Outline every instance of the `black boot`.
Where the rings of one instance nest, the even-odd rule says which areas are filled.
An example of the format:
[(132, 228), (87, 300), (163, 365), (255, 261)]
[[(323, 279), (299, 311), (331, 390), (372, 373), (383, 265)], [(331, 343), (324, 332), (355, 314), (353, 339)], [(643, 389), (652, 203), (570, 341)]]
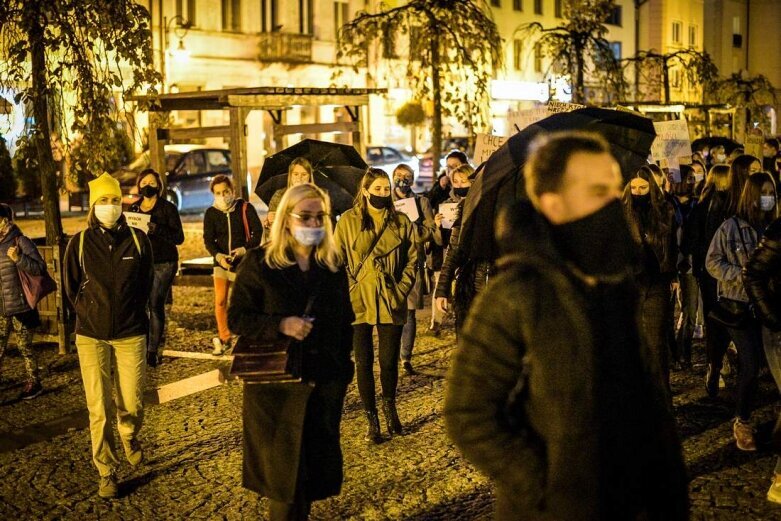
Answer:
[(400, 421), (398, 415), (395, 404), (395, 400), (383, 399), (383, 409), (388, 431), (391, 436), (396, 435), (403, 435), (403, 429)]
[(368, 431), (365, 437), (365, 440), (377, 444), (381, 443), (382, 439), (380, 432), (378, 413), (376, 409), (364, 411), (368, 422)]

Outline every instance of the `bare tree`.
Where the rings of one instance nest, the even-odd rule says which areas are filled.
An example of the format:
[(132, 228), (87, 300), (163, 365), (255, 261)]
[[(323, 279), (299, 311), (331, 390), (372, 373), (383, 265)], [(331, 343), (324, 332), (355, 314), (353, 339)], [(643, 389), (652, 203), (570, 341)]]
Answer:
[(402, 36), (409, 42), (406, 57), (405, 82), (411, 85), (414, 99), (433, 101), (433, 147), (434, 171), (438, 170), (442, 143), (442, 122), (444, 117), (454, 116), (471, 129), (484, 127), (489, 121), (489, 86), (493, 71), (503, 66), (502, 41), (495, 23), (488, 15), (490, 11), (483, 3), (470, 0), (412, 0), (389, 10), (382, 2), (377, 13), (359, 12), (353, 20), (342, 26), (339, 35), (339, 57), (351, 58), (356, 69), (360, 63), (367, 63), (369, 49), (373, 43), (382, 42), (386, 49), (385, 56), (392, 59), (396, 36)]
[(653, 50), (636, 52), (635, 56), (621, 60), (624, 67), (636, 67), (638, 81), (636, 87), (639, 93), (642, 84), (649, 86), (651, 91), (645, 94), (652, 96), (656, 93), (656, 87), (661, 79), (661, 99), (655, 100), (664, 103), (671, 103), (670, 86), (670, 70), (677, 67), (684, 72), (690, 85), (701, 84), (705, 90), (710, 89), (718, 77), (718, 69), (707, 52), (702, 52), (691, 49), (683, 49), (663, 54)]
[(734, 105), (745, 110), (746, 124), (749, 125), (756, 117), (761, 123), (766, 124), (764, 112), (760, 109), (765, 105), (777, 105), (776, 89), (767, 77), (763, 75), (749, 76), (745, 71), (741, 71), (719, 81), (714, 84), (710, 94), (718, 102)]

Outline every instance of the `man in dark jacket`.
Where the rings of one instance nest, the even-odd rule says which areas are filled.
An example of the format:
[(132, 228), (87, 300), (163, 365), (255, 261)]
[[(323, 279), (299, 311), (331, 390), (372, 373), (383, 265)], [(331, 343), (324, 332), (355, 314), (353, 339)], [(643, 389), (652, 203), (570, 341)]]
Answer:
[(510, 251), (497, 262), (502, 273), (493, 279), (471, 307), (448, 378), (444, 413), (449, 435), (467, 459), (496, 482), (496, 519), (519, 520), (687, 519), (688, 513), (686, 480), (680, 445), (660, 380), (659, 368), (639, 338), (637, 318), (637, 294), (630, 275), (637, 253), (619, 203), (622, 176), (605, 140), (595, 135), (566, 133), (552, 136), (533, 150), (525, 169), (527, 189), (537, 211), (504, 213), (511, 226), (498, 223), (498, 242)]

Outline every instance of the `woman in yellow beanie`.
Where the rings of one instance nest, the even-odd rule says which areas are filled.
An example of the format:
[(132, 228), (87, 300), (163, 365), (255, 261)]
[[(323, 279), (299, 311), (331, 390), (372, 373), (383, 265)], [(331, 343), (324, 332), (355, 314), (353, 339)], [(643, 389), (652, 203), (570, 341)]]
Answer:
[[(126, 456), (131, 465), (139, 465), (144, 457), (137, 439), (143, 417), (143, 393), (146, 363), (146, 339), (148, 328), (147, 307), (153, 274), (152, 248), (143, 231), (129, 227), (122, 213), (120, 185), (116, 179), (105, 173), (89, 183), (90, 205), (86, 228), (70, 239), (65, 256), (65, 291), (76, 312), (76, 343), (90, 421), (93, 461), (100, 474), (98, 494), (104, 498), (115, 498), (118, 492), (115, 472), (118, 462), (116, 455), (111, 417), (114, 411), (112, 388), (116, 390), (117, 427)], [(116, 366), (112, 369), (112, 360), (116, 360)]]

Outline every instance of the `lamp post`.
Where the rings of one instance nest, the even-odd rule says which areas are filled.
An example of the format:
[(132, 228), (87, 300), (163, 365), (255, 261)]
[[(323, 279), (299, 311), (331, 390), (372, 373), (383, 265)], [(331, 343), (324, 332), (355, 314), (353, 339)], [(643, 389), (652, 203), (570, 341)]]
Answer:
[[(162, 38), (161, 63), (162, 87), (162, 92), (166, 93), (167, 71), (166, 53), (171, 52), (172, 56), (182, 57), (189, 56), (189, 52), (184, 48), (183, 39), (192, 26), (191, 22), (185, 19), (181, 15), (177, 15), (169, 19), (163, 16), (163, 23), (160, 27), (164, 27)], [(174, 51), (169, 51), (169, 40), (168, 35), (172, 22), (178, 22), (178, 25), (174, 27), (175, 34), (179, 40), (178, 48)]]

